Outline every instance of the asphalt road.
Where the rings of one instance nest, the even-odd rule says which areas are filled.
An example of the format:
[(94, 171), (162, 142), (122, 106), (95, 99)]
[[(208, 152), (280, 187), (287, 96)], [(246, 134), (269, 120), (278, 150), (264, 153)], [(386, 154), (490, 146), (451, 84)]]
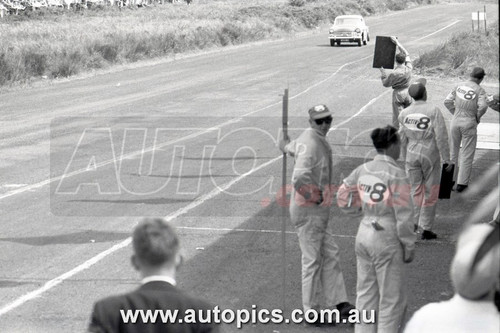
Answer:
[[(356, 166), (373, 155), (368, 138), (369, 129), (391, 123), (390, 90), (381, 87), (378, 70), (371, 68), (375, 35), (396, 35), (413, 56), (438, 45), (454, 32), (470, 29), (470, 13), (479, 6), (472, 4), (453, 4), (418, 8), (408, 11), (367, 18), (372, 38), (368, 46), (330, 47), (325, 28), (296, 38), (226, 49), (90, 77), (58, 82), (24, 90), (0, 94), (0, 185), (0, 209), (2, 216), (2, 230), (0, 238), (0, 332), (73, 332), (85, 330), (93, 301), (99, 298), (136, 288), (137, 276), (130, 266), (129, 234), (140, 216), (164, 216), (177, 226), (183, 241), (186, 262), (179, 274), (180, 286), (196, 295), (204, 297), (223, 308), (240, 309), (285, 307), (286, 311), (300, 307), (300, 254), (293, 229), (287, 224), (286, 249), (286, 280), (283, 288), (281, 241), (282, 209), (275, 199), (281, 185), (281, 158), (276, 146), (281, 120), (281, 95), (286, 87), (290, 93), (290, 131), (293, 138), (306, 126), (306, 109), (314, 104), (325, 103), (334, 111), (334, 128), (329, 136), (335, 155), (338, 183)], [(417, 260), (409, 266), (410, 314), (423, 304), (451, 297), (452, 289), (447, 273), (454, 246), (454, 237), (465, 217), (489, 189), (485, 188), (476, 200), (465, 200), (458, 196), (440, 204), (436, 232), (441, 236), (437, 242), (419, 243)], [(355, 275), (354, 238), (357, 225), (332, 207), (332, 229), (342, 249), (343, 266), (350, 300), (355, 302)], [(298, 332), (323, 330), (292, 325), (269, 325), (244, 325), (243, 332)], [(438, 106), (455, 81), (431, 78), (428, 83), (430, 100)], [(477, 177), (498, 158), (498, 151), (479, 150), (477, 154), (473, 176)], [(498, 113), (489, 112), (483, 122), (498, 123)], [(487, 5), (488, 13), (498, 13), (498, 5)], [(498, 89), (498, 83), (485, 81), (487, 89)], [(233, 325), (225, 325), (226, 332), (240, 331)], [(338, 327), (338, 331), (350, 331), (351, 327)]]

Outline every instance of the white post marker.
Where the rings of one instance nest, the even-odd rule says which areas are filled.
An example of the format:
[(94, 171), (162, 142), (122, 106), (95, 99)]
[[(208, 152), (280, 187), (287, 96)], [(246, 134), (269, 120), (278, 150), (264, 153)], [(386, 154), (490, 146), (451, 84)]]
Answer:
[(485, 33), (486, 31), (486, 11), (482, 12), (478, 11), (476, 12), (472, 12), (471, 17), (472, 15), (472, 29), (474, 32), (474, 21), (477, 21), (478, 31), (479, 33), (480, 29), (480, 21), (484, 21), (485, 27)]
[(484, 21), (485, 31), (485, 35), (487, 35), (487, 31), (486, 16), (486, 6), (484, 6)]

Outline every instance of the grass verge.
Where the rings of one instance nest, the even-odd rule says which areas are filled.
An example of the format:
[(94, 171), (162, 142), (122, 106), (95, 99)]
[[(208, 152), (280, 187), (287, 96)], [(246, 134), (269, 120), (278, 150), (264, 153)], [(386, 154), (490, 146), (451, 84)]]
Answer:
[(488, 32), (486, 35), (484, 31), (478, 32), (466, 31), (454, 35), (446, 42), (432, 50), (425, 53), (421, 54), (414, 64), (415, 68), (423, 75), (452, 76), (467, 77), (473, 67), (478, 66), (483, 67), (489, 78), (499, 79), (499, 25), (497, 21), (488, 26)]
[[(40, 78), (53, 78), (68, 77), (79, 73), (107, 67), (111, 65), (133, 62), (143, 59), (162, 57), (185, 52), (235, 45), (255, 41), (282, 37), (294, 32), (313, 28), (331, 21), (338, 15), (348, 13), (367, 15), (392, 10), (404, 9), (408, 5), (406, 0), (342, 0), (266, 1), (258, 0), (250, 2), (239, 0), (200, 0), (190, 6), (168, 4), (142, 8), (123, 8), (98, 6), (85, 10), (69, 10), (57, 8), (25, 12), (21, 15), (4, 17), (0, 22), (0, 86), (29, 83)], [(414, 0), (412, 4), (430, 3), (436, 0)]]

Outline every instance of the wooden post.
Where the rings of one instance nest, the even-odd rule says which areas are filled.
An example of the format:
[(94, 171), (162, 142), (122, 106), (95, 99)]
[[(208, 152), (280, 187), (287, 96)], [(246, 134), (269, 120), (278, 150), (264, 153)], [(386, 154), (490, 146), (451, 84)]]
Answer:
[(486, 14), (486, 7), (484, 4), (484, 23), (485, 31), (485, 35), (487, 35), (487, 29)]
[(477, 11), (478, 26), (478, 32), (480, 32), (480, 26), (479, 13), (481, 12)]
[[(282, 243), (282, 309), (283, 313), (285, 312), (286, 302), (286, 270), (287, 265), (286, 254), (286, 232), (287, 218), (286, 220), (287, 212), (286, 198), (287, 190), (287, 155), (284, 151), (283, 154), (282, 179), (282, 186), (281, 203), (282, 213), (281, 211), (282, 219), (282, 231), (281, 229)], [(288, 127), (288, 89), (285, 89), (283, 97), (282, 123), (283, 137), (284, 141), (288, 139), (288, 135), (287, 131)]]

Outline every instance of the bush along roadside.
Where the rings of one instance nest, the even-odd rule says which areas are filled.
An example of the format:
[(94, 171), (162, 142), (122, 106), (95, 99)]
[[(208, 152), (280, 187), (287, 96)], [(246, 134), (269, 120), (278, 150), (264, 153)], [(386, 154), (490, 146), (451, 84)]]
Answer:
[(483, 31), (479, 32), (468, 31), (455, 34), (448, 40), (444, 43), (428, 52), (421, 54), (418, 59), (414, 62), (415, 69), (424, 75), (431, 75), (461, 77), (467, 77), (473, 67), (478, 66), (483, 67), (489, 78), (499, 79), (499, 25), (497, 21), (488, 26), (487, 34)]

